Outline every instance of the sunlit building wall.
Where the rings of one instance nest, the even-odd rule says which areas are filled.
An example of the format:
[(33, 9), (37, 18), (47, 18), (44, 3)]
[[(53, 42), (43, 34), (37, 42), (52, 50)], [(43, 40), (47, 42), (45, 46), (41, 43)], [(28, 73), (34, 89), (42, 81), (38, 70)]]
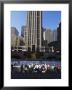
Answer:
[(14, 27), (11, 27), (11, 47), (15, 47), (19, 45), (18, 40), (19, 40), (18, 36), (19, 34), (18, 30)]
[(42, 36), (43, 38), (42, 31), (42, 12), (40, 11), (28, 11), (27, 14), (27, 34), (26, 34), (28, 38), (26, 39), (27, 41), (28, 47), (30, 47), (32, 52), (33, 47), (34, 49), (35, 47), (35, 52), (38, 48), (39, 50), (42, 46)]

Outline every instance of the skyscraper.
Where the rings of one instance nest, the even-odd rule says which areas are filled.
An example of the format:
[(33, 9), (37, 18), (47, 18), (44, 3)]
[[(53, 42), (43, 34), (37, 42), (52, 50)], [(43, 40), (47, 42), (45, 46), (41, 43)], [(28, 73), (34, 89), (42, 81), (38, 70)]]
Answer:
[(47, 41), (48, 44), (53, 41), (53, 33), (50, 29), (46, 29), (46, 31), (44, 31), (44, 40), (48, 40)]
[(19, 45), (18, 42), (18, 37), (19, 33), (17, 29), (15, 27), (11, 27), (11, 47), (15, 47)]
[(39, 50), (40, 50), (40, 49), (42, 45), (42, 35), (43, 37), (42, 32), (42, 12), (40, 11), (28, 11), (27, 14), (27, 31), (28, 31), (27, 35), (28, 39), (27, 37), (28, 42), (27, 40), (27, 46), (32, 50), (30, 51), (36, 50), (34, 51)]
[(24, 31), (26, 30), (26, 26), (22, 26), (21, 29), (21, 36), (24, 37)]
[(57, 41), (57, 30), (54, 30), (53, 33), (53, 41)]
[(45, 41), (46, 39), (48, 44), (54, 41), (57, 41), (57, 30), (51, 31), (53, 30), (47, 29), (43, 32), (43, 35)]

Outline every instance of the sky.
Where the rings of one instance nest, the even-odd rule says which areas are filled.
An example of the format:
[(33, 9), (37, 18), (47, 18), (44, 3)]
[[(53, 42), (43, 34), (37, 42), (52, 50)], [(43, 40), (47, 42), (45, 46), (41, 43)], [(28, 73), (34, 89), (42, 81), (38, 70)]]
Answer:
[[(42, 14), (42, 27), (46, 29), (56, 30), (61, 20), (61, 12), (59, 11), (43, 11)], [(16, 28), (19, 32), (19, 36), (21, 33), (21, 27), (24, 25), (26, 25), (27, 13), (26, 11), (11, 11), (11, 27), (16, 27)]]

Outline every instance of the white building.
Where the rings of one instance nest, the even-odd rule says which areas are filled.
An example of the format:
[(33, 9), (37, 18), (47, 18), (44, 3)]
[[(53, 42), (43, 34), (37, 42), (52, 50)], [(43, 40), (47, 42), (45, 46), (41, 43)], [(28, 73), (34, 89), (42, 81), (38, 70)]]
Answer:
[(43, 36), (44, 40), (47, 40), (47, 44), (51, 43), (49, 42), (57, 41), (57, 30), (51, 31), (53, 30), (47, 29), (43, 32)]
[(18, 36), (19, 34), (16, 28), (15, 27), (11, 27), (11, 47), (15, 47), (18, 46), (18, 39), (19, 41)]

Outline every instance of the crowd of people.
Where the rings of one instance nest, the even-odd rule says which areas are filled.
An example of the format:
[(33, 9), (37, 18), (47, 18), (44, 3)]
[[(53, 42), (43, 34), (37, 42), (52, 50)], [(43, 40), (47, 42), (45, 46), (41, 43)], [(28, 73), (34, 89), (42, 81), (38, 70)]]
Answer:
[(55, 72), (60, 73), (61, 71), (61, 66), (60, 65), (56, 65), (42, 64), (26, 64), (18, 65), (15, 63), (16, 64), (11, 64), (11, 72), (13, 73), (14, 72), (27, 73), (42, 73)]

